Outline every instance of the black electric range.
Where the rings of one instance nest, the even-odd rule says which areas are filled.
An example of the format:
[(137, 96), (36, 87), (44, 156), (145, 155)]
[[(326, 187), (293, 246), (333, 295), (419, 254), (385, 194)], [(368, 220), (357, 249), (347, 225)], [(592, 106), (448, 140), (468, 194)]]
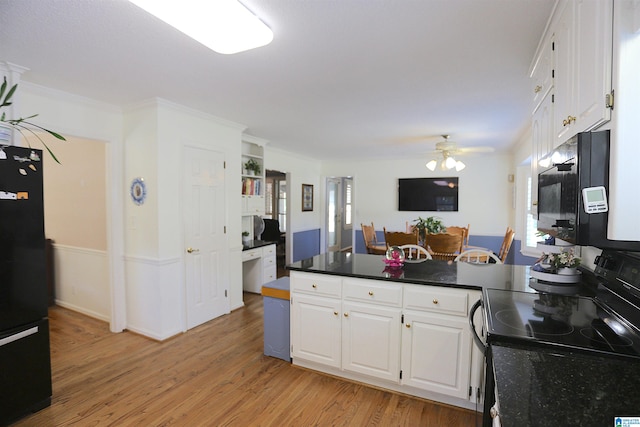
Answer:
[[(616, 371), (626, 371), (625, 366), (637, 366), (640, 359), (640, 253), (629, 253), (605, 250), (595, 261), (594, 272), (584, 270), (582, 282), (570, 285), (553, 283), (532, 279), (526, 291), (511, 291), (500, 289), (484, 289), (482, 302), (484, 318), (485, 343), (476, 335), (477, 342), (485, 347), (486, 365), (484, 419), (483, 425), (491, 425), (491, 419), (488, 415), (494, 402), (494, 387), (492, 349), (501, 350), (505, 348), (520, 349), (536, 359), (545, 361), (541, 372), (556, 372), (548, 363), (552, 360), (562, 360), (566, 363), (570, 358), (562, 355), (584, 355), (592, 359), (609, 360), (616, 364)], [(561, 385), (561, 390), (571, 390)], [(596, 362), (593, 366), (602, 366)], [(580, 361), (573, 364), (587, 363)]]
[(486, 289), (483, 296), (487, 343), (503, 342), (531, 346), (541, 346), (595, 353), (616, 357), (640, 358), (640, 257), (635, 254), (605, 251), (596, 261), (595, 276), (597, 280), (594, 289), (584, 285), (576, 287), (577, 294), (566, 294), (567, 284), (541, 283), (532, 278), (532, 292), (522, 292), (493, 289)]

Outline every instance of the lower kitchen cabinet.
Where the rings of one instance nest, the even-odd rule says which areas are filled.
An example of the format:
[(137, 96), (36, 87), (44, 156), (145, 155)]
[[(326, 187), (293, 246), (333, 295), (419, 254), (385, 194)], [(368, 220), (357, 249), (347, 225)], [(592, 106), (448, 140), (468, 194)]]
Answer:
[(292, 271), (290, 275), (291, 291), (291, 331), (292, 359), (294, 364), (384, 388), (467, 408), (473, 410), (483, 359), (475, 355), (467, 317), (471, 301), (476, 302), (481, 292), (467, 289), (408, 284)]
[[(340, 369), (341, 365), (341, 301), (337, 299), (293, 293), (291, 297), (291, 341), (292, 349), (291, 354), (293, 359), (301, 359)], [(294, 280), (292, 276), (292, 286)]]
[(465, 318), (435, 314), (406, 311), (403, 316), (405, 325), (402, 338), (402, 352), (403, 384), (464, 399), (468, 398), (469, 388), (471, 353), (471, 339), (469, 325)]
[(342, 335), (342, 369), (371, 376), (398, 383), (400, 370), (401, 309), (374, 306), (349, 302), (343, 302)]

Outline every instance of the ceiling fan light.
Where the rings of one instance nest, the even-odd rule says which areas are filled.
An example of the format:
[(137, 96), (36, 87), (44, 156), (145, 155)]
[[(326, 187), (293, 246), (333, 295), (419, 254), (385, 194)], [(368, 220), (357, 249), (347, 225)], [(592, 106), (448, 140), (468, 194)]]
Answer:
[(444, 162), (444, 164), (447, 170), (454, 169), (452, 168), (456, 167), (456, 160), (452, 157), (447, 157)]
[(458, 172), (464, 169), (467, 166), (461, 161), (457, 161), (455, 167)]
[(273, 40), (273, 34), (270, 28), (248, 9), (236, 0), (219, 0), (204, 2), (197, 0), (170, 1), (146, 0), (130, 0), (131, 2), (209, 48), (221, 54), (232, 54), (267, 45)]
[(430, 161), (425, 165), (429, 170), (434, 171), (435, 171), (437, 165), (437, 161), (434, 159)]

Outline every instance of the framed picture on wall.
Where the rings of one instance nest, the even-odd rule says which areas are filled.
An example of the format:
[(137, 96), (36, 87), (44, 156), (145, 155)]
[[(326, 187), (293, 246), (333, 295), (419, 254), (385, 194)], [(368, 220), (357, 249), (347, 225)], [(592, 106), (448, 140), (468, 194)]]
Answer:
[(302, 211), (313, 211), (313, 185), (306, 184), (302, 184)]

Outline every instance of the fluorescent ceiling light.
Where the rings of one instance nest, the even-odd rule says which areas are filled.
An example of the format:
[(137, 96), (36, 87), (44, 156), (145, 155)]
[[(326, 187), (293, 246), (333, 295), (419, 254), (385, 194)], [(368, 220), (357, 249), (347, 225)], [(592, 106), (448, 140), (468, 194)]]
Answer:
[(223, 54), (231, 54), (267, 45), (273, 40), (273, 32), (261, 20), (238, 1), (234, 0), (128, 0), (131, 2), (216, 52)]

